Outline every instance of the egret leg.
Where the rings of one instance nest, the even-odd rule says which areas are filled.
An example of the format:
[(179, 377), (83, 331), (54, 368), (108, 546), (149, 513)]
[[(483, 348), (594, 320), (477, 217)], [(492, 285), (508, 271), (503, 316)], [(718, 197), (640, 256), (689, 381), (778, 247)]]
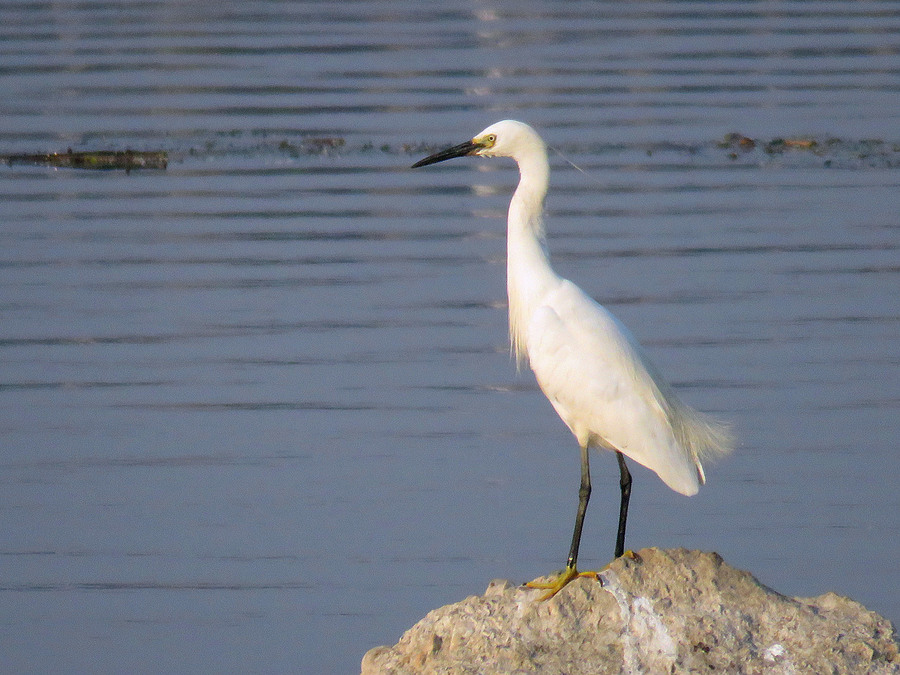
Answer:
[[(628, 507), (631, 493), (632, 478), (625, 461), (624, 456), (621, 452), (616, 451), (616, 455), (620, 470), (620, 483), (621, 497), (617, 538), (615, 552), (615, 558), (621, 557), (625, 553), (624, 545)], [(577, 555), (577, 545), (575, 549)]]
[(591, 485), (588, 446), (581, 446), (581, 479), (579, 491), (579, 501), (574, 530), (569, 555), (567, 559), (567, 568), (575, 569), (582, 535), (583, 523), (591, 493)]
[(548, 583), (536, 582), (529, 582), (525, 585), (531, 588), (545, 589), (549, 591), (539, 599), (544, 600), (552, 597), (567, 584), (577, 577), (582, 576), (589, 577), (594, 579), (598, 578), (597, 572), (578, 573), (577, 568), (577, 560), (585, 515), (591, 492), (591, 487), (588, 446), (581, 446), (581, 479), (579, 491), (579, 501), (572, 541), (565, 570), (552, 582)]

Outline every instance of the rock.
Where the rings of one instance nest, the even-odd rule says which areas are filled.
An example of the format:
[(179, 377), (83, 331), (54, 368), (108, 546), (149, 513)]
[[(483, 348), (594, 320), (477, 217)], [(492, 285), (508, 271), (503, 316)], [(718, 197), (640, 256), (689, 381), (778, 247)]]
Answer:
[(362, 659), (362, 675), (516, 674), (537, 672), (547, 675), (594, 675), (627, 673), (866, 674), (900, 674), (900, 654), (891, 622), (855, 602), (830, 592), (815, 598), (788, 598), (762, 585), (749, 573), (730, 567), (716, 553), (652, 549), (639, 550), (637, 559), (619, 558), (600, 573), (601, 583), (585, 578), (576, 579), (549, 601), (538, 601), (541, 592), (500, 580), (492, 582), (485, 593), (433, 611), (403, 635), (394, 647), (374, 647)]

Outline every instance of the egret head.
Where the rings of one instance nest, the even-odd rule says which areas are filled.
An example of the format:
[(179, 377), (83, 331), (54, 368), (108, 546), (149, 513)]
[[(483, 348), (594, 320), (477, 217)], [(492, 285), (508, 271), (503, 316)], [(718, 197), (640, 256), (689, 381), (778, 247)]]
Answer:
[(523, 154), (538, 149), (543, 152), (543, 143), (535, 131), (529, 125), (513, 120), (504, 120), (491, 125), (470, 140), (431, 155), (415, 163), (412, 169), (463, 156), (504, 157), (511, 157), (518, 160)]

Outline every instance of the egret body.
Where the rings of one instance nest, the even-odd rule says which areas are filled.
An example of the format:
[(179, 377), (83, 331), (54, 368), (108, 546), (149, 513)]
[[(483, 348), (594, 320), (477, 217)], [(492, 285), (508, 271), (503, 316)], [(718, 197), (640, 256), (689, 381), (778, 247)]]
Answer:
[(491, 125), (471, 140), (426, 157), (413, 165), (413, 169), (460, 156), (511, 157), (518, 163), (521, 178), (509, 205), (507, 243), (507, 284), (511, 348), (519, 366), (530, 365), (540, 388), (578, 441), (581, 451), (581, 479), (575, 527), (565, 572), (554, 583), (540, 587), (551, 589), (544, 597), (550, 597), (578, 574), (576, 566), (584, 516), (591, 492), (589, 449), (593, 447), (614, 451), (619, 464), (621, 498), (615, 557), (623, 555), (628, 506), (632, 483), (625, 456), (654, 471), (673, 491), (694, 496), (705, 479), (701, 458), (723, 454), (731, 448), (727, 428), (683, 403), (655, 368), (628, 329), (576, 285), (557, 275), (551, 266), (544, 233), (543, 204), (548, 187), (549, 167), (545, 143), (529, 125), (508, 119)]

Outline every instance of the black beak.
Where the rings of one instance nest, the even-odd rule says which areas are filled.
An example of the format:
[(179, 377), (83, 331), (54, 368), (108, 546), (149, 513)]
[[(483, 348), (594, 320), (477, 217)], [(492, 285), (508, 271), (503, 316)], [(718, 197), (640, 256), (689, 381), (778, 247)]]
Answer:
[(417, 168), (454, 158), (473, 154), (479, 150), (482, 146), (470, 140), (431, 155), (413, 164), (411, 168)]

